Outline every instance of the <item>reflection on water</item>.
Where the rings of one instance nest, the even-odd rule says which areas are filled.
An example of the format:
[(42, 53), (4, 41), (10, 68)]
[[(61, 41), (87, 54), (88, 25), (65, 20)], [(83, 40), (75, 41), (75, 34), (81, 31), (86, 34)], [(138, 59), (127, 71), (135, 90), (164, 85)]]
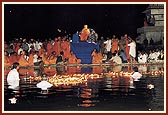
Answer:
[[(132, 73), (132, 66), (112, 66), (108, 65), (104, 66), (103, 65), (95, 66), (90, 66), (86, 65), (84, 66), (60, 66), (58, 67), (52, 66), (41, 68), (21, 68), (19, 71), (21, 79), (20, 86), (19, 90), (11, 90), (7, 88), (6, 79), (7, 74), (9, 71), (9, 69), (5, 69), (5, 77), (4, 102), (4, 110), (7, 111), (70, 111), (164, 111), (164, 76), (163, 65), (149, 65), (151, 66), (143, 65), (138, 65), (139, 71), (144, 75), (140, 81), (134, 82), (134, 84), (130, 83), (130, 76)], [(41, 91), (41, 89), (37, 88), (36, 85), (41, 79), (41, 75), (45, 73), (48, 75), (48, 82), (52, 83), (54, 86), (46, 91)], [(17, 102), (13, 105), (9, 99), (13, 99), (14, 96)], [(148, 88), (150, 84), (154, 85), (154, 88)]]

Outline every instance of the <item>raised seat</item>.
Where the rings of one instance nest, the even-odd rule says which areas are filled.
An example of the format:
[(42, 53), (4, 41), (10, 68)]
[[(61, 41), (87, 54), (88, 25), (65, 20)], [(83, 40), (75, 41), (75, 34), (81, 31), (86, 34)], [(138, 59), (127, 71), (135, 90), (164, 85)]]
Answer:
[(91, 64), (92, 62), (92, 57), (91, 56), (92, 52), (94, 49), (95, 47), (98, 51), (99, 49), (99, 45), (97, 45), (93, 43), (89, 43), (85, 41), (81, 41), (83, 42), (79, 41), (81, 42), (75, 43), (72, 42), (70, 48), (71, 46), (71, 51), (73, 51), (73, 52), (76, 56), (77, 58), (81, 59), (81, 64)]

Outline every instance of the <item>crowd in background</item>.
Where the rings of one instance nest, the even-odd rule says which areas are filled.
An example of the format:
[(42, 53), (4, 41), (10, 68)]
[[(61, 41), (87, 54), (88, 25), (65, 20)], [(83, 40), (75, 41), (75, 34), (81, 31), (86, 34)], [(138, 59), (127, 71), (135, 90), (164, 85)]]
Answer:
[[(13, 64), (14, 62), (18, 62), (21, 66), (32, 66), (37, 64), (37, 66), (39, 62), (43, 62), (45, 64), (56, 64), (61, 63), (76, 64), (80, 64), (82, 59), (78, 59), (75, 54), (71, 51), (70, 47), (71, 41), (72, 43), (72, 38), (68, 36), (59, 36), (61, 37), (52, 38), (44, 40), (41, 40), (33, 38), (28, 39), (24, 38), (16, 38), (11, 41), (4, 41), (4, 64), (5, 66), (9, 66)], [(86, 25), (85, 25), (83, 29), (79, 34), (80, 38), (80, 41), (94, 42), (92, 43), (99, 45), (100, 49), (101, 50), (94, 49), (91, 54), (92, 58), (92, 64), (111, 63), (121, 64), (124, 63), (141, 63), (158, 62), (162, 62), (159, 60), (164, 60), (164, 51), (162, 48), (158, 49), (154, 49), (146, 50), (145, 49), (137, 50), (137, 47), (136, 40), (132, 38), (126, 34), (122, 36), (119, 38), (114, 35), (113, 35), (111, 39), (110, 37), (104, 38), (102, 37), (98, 38), (98, 34), (96, 33), (96, 36), (90, 36), (95, 34), (91, 34), (91, 31), (95, 33), (95, 31), (88, 29)]]

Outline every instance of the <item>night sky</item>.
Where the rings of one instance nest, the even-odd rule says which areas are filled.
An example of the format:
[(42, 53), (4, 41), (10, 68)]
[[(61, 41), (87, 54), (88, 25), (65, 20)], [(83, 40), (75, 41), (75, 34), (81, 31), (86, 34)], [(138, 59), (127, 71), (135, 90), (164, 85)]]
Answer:
[(142, 27), (143, 25), (143, 20), (146, 15), (142, 13), (148, 6), (148, 4), (92, 4), (4, 4), (4, 32), (5, 40), (17, 37), (27, 38), (42, 39), (51, 37), (52, 38), (57, 37), (59, 34), (57, 30), (60, 29), (62, 33), (73, 34), (82, 29), (83, 25), (87, 24), (89, 28), (94, 29), (98, 33), (99, 37), (103, 36), (106, 37), (110, 37), (114, 34), (119, 37), (126, 33), (132, 37), (137, 37), (137, 28)]

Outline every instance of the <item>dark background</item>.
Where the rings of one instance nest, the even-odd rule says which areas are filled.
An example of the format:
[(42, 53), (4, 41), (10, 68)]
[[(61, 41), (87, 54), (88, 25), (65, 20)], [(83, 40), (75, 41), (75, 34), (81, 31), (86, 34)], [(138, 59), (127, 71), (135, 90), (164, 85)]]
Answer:
[(62, 34), (68, 34), (72, 35), (83, 28), (83, 25), (87, 24), (89, 28), (94, 29), (98, 34), (100, 38), (102, 36), (107, 37), (111, 37), (114, 33), (118, 38), (126, 33), (133, 38), (137, 37), (137, 28), (142, 27), (145, 15), (145, 14), (141, 13), (148, 7), (148, 4), (4, 4), (4, 34), (5, 40), (9, 40), (18, 37), (26, 38), (43, 39), (51, 37), (51, 38), (59, 36), (61, 34), (56, 30), (60, 29)]

